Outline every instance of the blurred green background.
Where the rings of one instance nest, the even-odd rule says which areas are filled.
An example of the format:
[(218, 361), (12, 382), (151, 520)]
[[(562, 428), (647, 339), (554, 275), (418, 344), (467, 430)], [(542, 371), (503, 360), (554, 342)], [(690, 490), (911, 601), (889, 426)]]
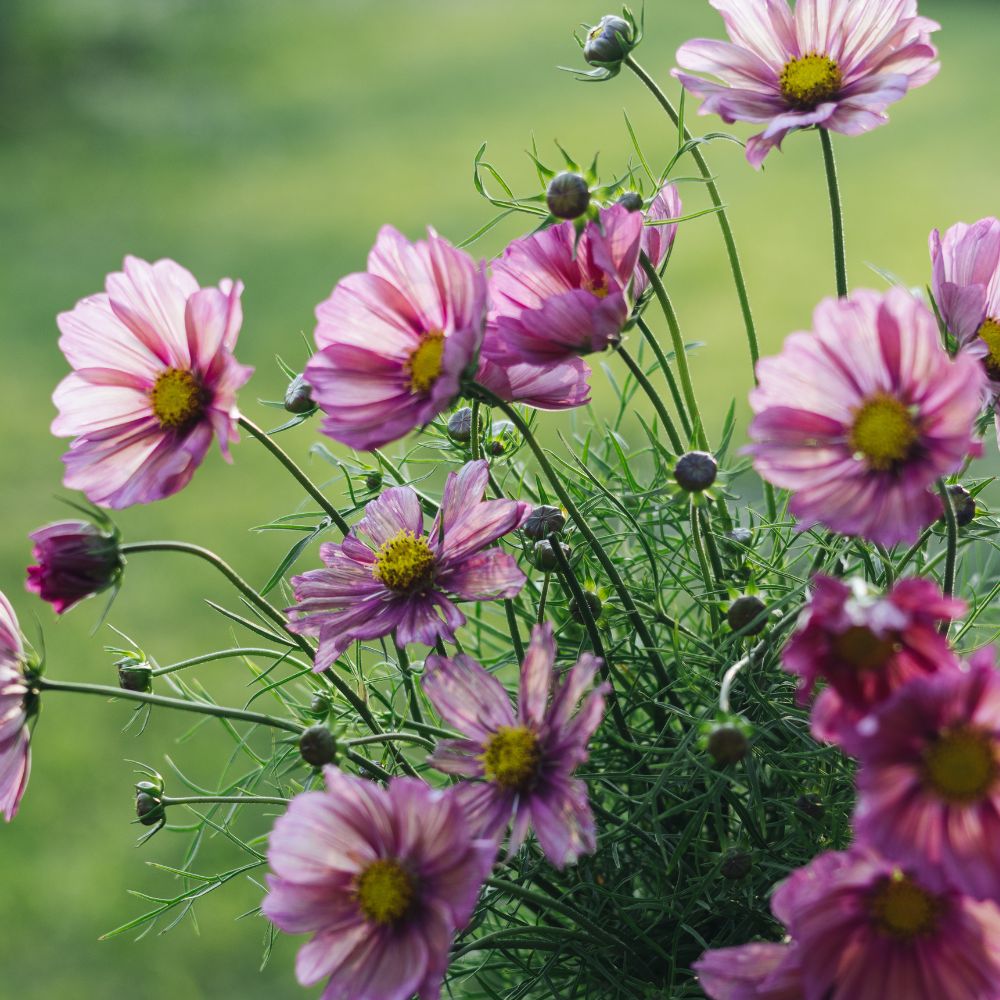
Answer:
[[(524, 150), (534, 136), (551, 161), (556, 137), (582, 160), (598, 149), (609, 176), (629, 158), (621, 109), (627, 107), (649, 159), (663, 164), (676, 139), (646, 92), (628, 74), (607, 85), (581, 85), (554, 67), (581, 61), (571, 30), (606, 11), (579, 0), (452, 0), (0, 0), (0, 511), (0, 587), (12, 597), (29, 637), (43, 629), (52, 675), (113, 682), (107, 630), (90, 636), (101, 606), (93, 601), (61, 621), (22, 590), (28, 530), (65, 513), (57, 502), (63, 445), (49, 436), (50, 392), (64, 371), (53, 315), (98, 288), (126, 253), (177, 258), (207, 285), (228, 274), (247, 282), (240, 358), (259, 370), (241, 400), (247, 414), (270, 425), (277, 421), (255, 398), (278, 398), (284, 388), (273, 355), (300, 364), (315, 305), (343, 273), (360, 268), (378, 226), (388, 220), (415, 237), (428, 222), (455, 240), (475, 231), (492, 213), (470, 185), (472, 155), (488, 139), (490, 157), (524, 194), (535, 190)], [(247, 998), (301, 995), (292, 974), (293, 940), (280, 942), (266, 971), (258, 972), (264, 928), (259, 918), (236, 921), (261, 895), (247, 882), (227, 887), (168, 935), (97, 943), (99, 935), (142, 911), (126, 889), (170, 890), (170, 882), (145, 866), (148, 860), (177, 863), (184, 844), (164, 834), (135, 851), (129, 757), (161, 767), (168, 753), (196, 780), (211, 786), (221, 767), (210, 735), (177, 745), (188, 723), (156, 716), (141, 739), (120, 733), (128, 708), (52, 694), (36, 731), (34, 779), (16, 824), (0, 829), (0, 994), (25, 1000), (241, 996)], [(997, 212), (1000, 111), (992, 70), (1000, 13), (992, 0), (923, 0), (921, 11), (942, 21), (942, 76), (892, 109), (892, 126), (837, 145), (847, 217), (852, 282), (879, 286), (867, 260), (920, 285), (927, 280), (926, 241), (929, 229)], [(765, 351), (808, 322), (811, 308), (834, 287), (826, 197), (817, 138), (794, 136), (761, 175), (747, 168), (737, 147), (719, 143), (709, 151), (736, 228)], [(243, 443), (231, 468), (213, 454), (181, 496), (119, 517), (128, 538), (179, 537), (210, 545), (261, 584), (281, 552), (279, 542), (245, 530), (297, 505), (301, 494), (251, 441)], [(716, 428), (731, 397), (744, 400), (750, 374), (741, 324), (715, 221), (704, 217), (682, 227), (669, 279), (688, 339), (707, 342), (692, 360), (702, 402)], [(228, 644), (230, 631), (202, 598), (232, 599), (208, 568), (166, 555), (135, 557), (111, 619), (163, 663)], [(673, 51), (686, 37), (721, 34), (721, 23), (705, 2), (650, 0), (641, 60), (669, 89)], [(245, 699), (245, 677), (218, 663), (204, 675), (220, 698)], [(304, 462), (316, 429), (309, 425), (282, 439)], [(495, 253), (518, 230), (513, 225), (478, 244), (479, 253)], [(687, 207), (704, 207), (704, 192), (688, 185)]]

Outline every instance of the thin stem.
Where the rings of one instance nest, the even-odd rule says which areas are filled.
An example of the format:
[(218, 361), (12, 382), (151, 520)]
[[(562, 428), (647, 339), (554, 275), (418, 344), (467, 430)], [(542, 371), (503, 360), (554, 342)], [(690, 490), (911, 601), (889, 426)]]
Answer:
[(525, 651), (522, 639), (520, 635), (515, 612), (514, 604), (511, 599), (504, 599), (504, 606), (512, 642), (518, 663), (522, 662), (525, 657)]
[[(947, 540), (945, 570), (942, 590), (946, 597), (952, 597), (954, 593), (958, 538), (958, 526), (951, 498), (944, 479), (938, 481), (938, 491), (943, 503)], [(941, 626), (942, 633), (946, 634), (950, 623), (946, 621)]]
[(287, 662), (304, 669), (310, 669), (308, 665), (298, 660), (291, 659), (286, 653), (265, 648), (249, 647), (235, 647), (198, 656), (165, 666), (153, 669), (152, 676), (162, 676), (205, 663), (232, 658), (252, 657), (257, 658), (271, 658)]
[(829, 192), (833, 231), (833, 240), (837, 291), (838, 297), (843, 298), (848, 295), (848, 286), (843, 212), (836, 167), (836, 162), (831, 138), (828, 129), (819, 128)]
[(641, 317), (637, 317), (636, 322), (645, 339), (650, 345), (657, 359), (671, 394), (686, 439), (691, 440), (692, 429), (690, 422), (684, 406), (680, 391), (666, 356), (663, 352), (653, 332)]
[(716, 594), (717, 586), (712, 574), (707, 557), (702, 530), (700, 512), (693, 500), (690, 506), (690, 520), (692, 531), (692, 538), (706, 591), (711, 625), (713, 633), (717, 633), (720, 627), (720, 618)]
[(240, 415), (239, 424), (269, 450), (316, 502), (343, 534), (349, 533), (350, 527), (334, 506), (326, 498), (320, 490), (287, 453), (267, 433), (245, 417)]
[(538, 611), (536, 620), (540, 625), (544, 620), (545, 608), (551, 574), (547, 571), (544, 576), (540, 593)]
[(630, 354), (623, 345), (618, 345), (618, 353), (639, 385), (646, 394), (657, 413), (676, 454), (680, 454), (684, 451), (684, 447), (679, 437), (675, 426), (662, 400), (636, 360)]
[(255, 712), (202, 702), (194, 702), (142, 692), (131, 691), (104, 685), (54, 680), (42, 676), (36, 683), (40, 690), (62, 691), (87, 694), (138, 702), (239, 721), (281, 729), (299, 735), (305, 728), (300, 724), (290, 720), (280, 719)]
[(471, 419), (470, 456), (473, 461), (477, 460), (481, 458), (480, 449), (479, 426), (479, 417), (480, 401), (474, 398), (471, 402)]
[(428, 740), (418, 735), (399, 732), (386, 732), (384, 733), (352, 738), (343, 741), (345, 746), (351, 747), (381, 742), (410, 742), (421, 745), (428, 749), (434, 749), (434, 744)]
[(212, 803), (242, 805), (248, 804), (261, 805), (287, 805), (291, 800), (286, 798), (265, 796), (204, 796), (170, 797), (164, 796), (159, 800), (163, 806), (208, 804)]
[[(405, 687), (407, 691), (411, 714), (417, 722), (423, 722), (423, 716), (416, 687), (413, 678), (411, 665), (405, 647), (397, 646), (397, 653), (399, 665)], [(374, 739), (385, 739), (388, 734), (375, 734)]]
[(901, 576), (908, 565), (925, 546), (931, 537), (932, 533), (931, 528), (927, 528), (922, 533), (918, 539), (904, 555), (896, 567), (895, 572), (897, 577)]

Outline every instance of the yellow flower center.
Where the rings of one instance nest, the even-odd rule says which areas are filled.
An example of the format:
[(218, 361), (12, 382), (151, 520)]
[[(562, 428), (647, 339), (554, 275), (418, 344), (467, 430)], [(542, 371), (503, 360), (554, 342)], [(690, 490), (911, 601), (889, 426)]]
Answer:
[(907, 940), (932, 932), (937, 924), (939, 908), (938, 899), (901, 873), (897, 872), (883, 881), (876, 889), (870, 901), (870, 911), (880, 929), (892, 937)]
[(423, 589), (432, 582), (435, 559), (425, 538), (407, 530), (403, 530), (382, 545), (378, 551), (372, 571), (372, 576), (393, 591), (405, 593)]
[(162, 429), (182, 429), (199, 418), (206, 401), (205, 392), (192, 372), (174, 368), (169, 368), (160, 373), (149, 392), (149, 396), (154, 414), (157, 418)]
[(833, 640), (833, 650), (838, 658), (859, 670), (878, 670), (883, 668), (896, 649), (896, 642), (891, 638), (881, 638), (876, 635), (866, 626), (852, 626)]
[(595, 280), (585, 279), (582, 284), (582, 288), (598, 298), (602, 300), (608, 296), (610, 290), (608, 282), (607, 276), (602, 274)]
[(918, 430), (913, 416), (907, 406), (899, 400), (885, 393), (877, 393), (862, 404), (854, 414), (854, 420), (849, 436), (849, 443), (855, 454), (865, 459), (870, 468), (879, 471), (888, 471), (908, 459), (918, 439)]
[(525, 726), (513, 727), (500, 727), (487, 743), (482, 758), (486, 778), (506, 789), (520, 791), (528, 790), (536, 777), (540, 760), (540, 751), (537, 736)]
[(395, 859), (380, 859), (369, 865), (357, 878), (356, 897), (361, 910), (370, 921), (383, 926), (397, 923), (407, 915), (414, 901), (416, 886), (414, 877)]
[(985, 342), (989, 349), (989, 355), (983, 359), (984, 367), (989, 377), (996, 381), (1000, 381), (1000, 319), (987, 318), (978, 331), (978, 336)]
[(783, 95), (790, 104), (801, 110), (811, 110), (821, 103), (836, 97), (843, 83), (843, 75), (837, 63), (826, 55), (812, 53), (791, 59), (785, 66), (780, 76), (780, 84)]
[(987, 795), (996, 782), (998, 775), (996, 742), (989, 734), (969, 727), (962, 727), (943, 734), (925, 753), (923, 765), (924, 778), (928, 786), (947, 802), (960, 805), (977, 802)]
[(420, 342), (410, 355), (404, 367), (409, 379), (411, 391), (415, 393), (427, 393), (441, 374), (445, 341), (444, 332), (433, 330), (424, 334)]

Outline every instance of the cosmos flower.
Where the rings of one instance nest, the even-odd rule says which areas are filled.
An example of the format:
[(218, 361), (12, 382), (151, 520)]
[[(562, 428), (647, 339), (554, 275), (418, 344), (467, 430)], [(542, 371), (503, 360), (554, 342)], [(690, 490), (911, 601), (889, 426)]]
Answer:
[(451, 659), (433, 655), (427, 661), (423, 684), (425, 694), (445, 722), (463, 734), (463, 739), (442, 741), (429, 761), (439, 770), (477, 780), (458, 787), (474, 827), (485, 835), (499, 837), (513, 820), (509, 852), (517, 851), (531, 825), (548, 860), (560, 868), (595, 850), (595, 828), (585, 784), (571, 775), (588, 757), (587, 744), (602, 719), (607, 684), (591, 687), (602, 661), (587, 653), (559, 679), (554, 672), (556, 649), (551, 623), (535, 626), (521, 671), (517, 714), (502, 684), (466, 654)]
[(25, 652), (16, 617), (7, 598), (0, 592), (0, 812), (9, 823), (16, 814), (28, 781), (30, 770), (30, 738), (27, 726), (32, 710), (31, 697), (24, 673), (25, 663)]
[(794, 958), (792, 945), (756, 942), (742, 946), (710, 950), (693, 965), (701, 989), (713, 1000), (803, 1000), (804, 995), (799, 964)]
[[(641, 251), (645, 253), (654, 267), (658, 270), (671, 253), (677, 235), (678, 223), (671, 223), (666, 225), (656, 224), (664, 221), (681, 217), (683, 209), (679, 191), (675, 185), (669, 184), (661, 188), (645, 213), (644, 224), (641, 239)], [(642, 264), (637, 264), (634, 274), (632, 294), (634, 299), (638, 299), (648, 287), (648, 278)]]
[(974, 435), (985, 376), (977, 360), (961, 354), (952, 361), (941, 345), (936, 321), (928, 308), (904, 289), (894, 288), (884, 294), (859, 290), (846, 299), (827, 299), (815, 309), (814, 332), (790, 335), (780, 355), (758, 362), (759, 385), (749, 395), (755, 416), (750, 427), (754, 466), (764, 479), (792, 493), (788, 508), (800, 521), (800, 530), (821, 523), (841, 534), (858, 536), (888, 546), (912, 541), (942, 514), (941, 500), (929, 490), (937, 479), (959, 467), (967, 455), (981, 452)]
[(53, 605), (57, 613), (62, 614), (82, 600), (106, 589), (116, 583), (124, 566), (117, 538), (89, 522), (73, 520), (50, 524), (32, 533), (30, 537), (34, 543), (33, 556), (38, 565), (28, 567), (27, 589)]
[(819, 679), (827, 683), (814, 704), (811, 729), (816, 739), (837, 743), (850, 753), (857, 738), (856, 724), (910, 679), (960, 667), (960, 661), (938, 629), (938, 623), (960, 617), (966, 609), (962, 601), (944, 596), (934, 581), (916, 578), (901, 579), (884, 595), (873, 592), (864, 581), (856, 579), (846, 582), (819, 574), (812, 580), (812, 591), (797, 628), (782, 652), (783, 669), (800, 677), (799, 701), (805, 705)]
[[(798, 0), (792, 12), (784, 0), (709, 0), (723, 17), (731, 43), (701, 38), (683, 44), (676, 55), (680, 68), (672, 71), (690, 93), (703, 99), (700, 114), (717, 114), (726, 122), (766, 123), (765, 130), (747, 142), (747, 159), (756, 168), (792, 132), (815, 126), (847, 135), (861, 134), (889, 121), (885, 110), (912, 89), (932, 81), (940, 67), (929, 35), (941, 26), (917, 14), (917, 0)], [(722, 82), (713, 82), (694, 74), (707, 74)]]
[(238, 440), (236, 392), (252, 375), (252, 369), (238, 364), (232, 354), (242, 322), (240, 299), (243, 284), (224, 279), (217, 288), (202, 288), (188, 271), (169, 259), (152, 264), (127, 256), (123, 272), (107, 276), (106, 292), (81, 300), (72, 311), (59, 315), (60, 346), (74, 371), (59, 384), (52, 398), (60, 413), (51, 426), (54, 435), (74, 438), (66, 455), (64, 485), (83, 492), (95, 504), (117, 509), (161, 499), (179, 491), (189, 482), (215, 436), (227, 459), (229, 442)]
[(270, 834), (268, 858), (273, 874), (268, 877), (269, 891), (261, 910), (282, 931), (315, 935), (299, 951), (296, 966), (298, 981), (307, 987), (329, 977), (322, 1000), (409, 1000), (415, 992), (423, 1000), (438, 1000), (453, 938), (471, 917), (482, 884), (491, 869), (496, 849), (494, 841), (472, 838), (462, 808), (453, 793), (432, 789), (421, 780), (394, 778), (386, 788), (328, 766), (325, 770), (326, 790), (306, 792), (295, 797)]
[(348, 275), (337, 284), (330, 297), (317, 307), (316, 352), (303, 372), (314, 402), (324, 411), (323, 433), (351, 447), (366, 450), (380, 447), (425, 424), (447, 409), (459, 395), (461, 378), (473, 372), (484, 332), (487, 304), (487, 284), (484, 267), (429, 229), (427, 240), (411, 243), (390, 225), (382, 229), (369, 256), (367, 272)]
[(431, 646), (440, 638), (453, 642), (455, 630), (467, 620), (450, 598), (475, 601), (515, 597), (526, 580), (512, 555), (489, 545), (521, 525), (531, 511), (529, 503), (505, 500), (483, 501), (488, 478), (488, 464), (481, 460), (466, 464), (458, 473), (449, 473), (439, 513), (427, 534), (417, 493), (409, 487), (392, 487), (366, 506), (365, 515), (340, 544), (328, 543), (320, 546), (320, 555), (327, 567), (292, 578), (297, 604), (288, 610), (293, 632), (320, 637), (314, 669), (325, 670), (356, 639), (374, 639), (394, 632), (400, 647), (415, 641)]

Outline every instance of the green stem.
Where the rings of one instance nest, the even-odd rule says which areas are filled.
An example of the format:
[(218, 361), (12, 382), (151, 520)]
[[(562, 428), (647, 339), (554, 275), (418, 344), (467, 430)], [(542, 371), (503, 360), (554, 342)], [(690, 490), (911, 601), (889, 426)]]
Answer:
[(480, 403), (478, 399), (471, 400), (471, 418), (470, 457), (474, 461), (480, 458), (479, 415)]
[(650, 345), (657, 359), (668, 386), (684, 432), (685, 438), (690, 441), (692, 433), (691, 425), (675, 378), (666, 356), (663, 352), (654, 334), (643, 319), (639, 317), (636, 322), (645, 339)]
[(238, 647), (205, 654), (165, 666), (153, 669), (152, 676), (162, 676), (205, 663), (232, 658), (254, 657), (279, 659), (304, 669), (311, 669), (308, 665), (298, 660), (294, 660), (281, 652), (265, 648), (249, 647)]
[(833, 231), (833, 240), (837, 291), (838, 297), (843, 298), (848, 295), (848, 286), (843, 212), (838, 180), (835, 156), (829, 132), (823, 128), (819, 128), (829, 192)]
[[(954, 592), (956, 569), (958, 537), (958, 526), (951, 498), (944, 479), (938, 481), (938, 491), (941, 496), (946, 524), (947, 543), (944, 579), (942, 589), (945, 597), (952, 597)], [(950, 623), (946, 621), (942, 623), (941, 630), (946, 634)]]
[(160, 801), (163, 806), (207, 804), (232, 804), (236, 805), (253, 804), (286, 805), (292, 800), (280, 797), (258, 796), (204, 796), (170, 797), (163, 796)]
[(706, 553), (702, 531), (700, 513), (698, 507), (692, 502), (690, 508), (690, 520), (692, 531), (692, 537), (706, 592), (706, 596), (709, 602), (708, 608), (713, 633), (717, 633), (720, 627), (720, 620), (716, 597), (716, 584), (713, 579)]
[(518, 663), (521, 663), (525, 657), (525, 651), (522, 639), (519, 631), (515, 613), (514, 602), (510, 599), (504, 599), (504, 606), (512, 642)]
[(658, 415), (676, 454), (680, 454), (684, 451), (684, 447), (679, 437), (675, 426), (662, 400), (656, 391), (638, 363), (622, 345), (618, 345), (618, 353), (639, 385), (647, 395)]
[(434, 744), (422, 737), (417, 735), (399, 732), (387, 732), (379, 734), (352, 738), (344, 741), (344, 745), (350, 747), (382, 742), (410, 742), (421, 745), (428, 749), (434, 749)]
[(544, 620), (545, 608), (551, 573), (546, 572), (544, 576), (540, 594), (537, 621), (540, 625)]
[(921, 535), (911, 548), (905, 553), (895, 569), (895, 573), (897, 577), (901, 576), (908, 565), (925, 546), (931, 537), (932, 533), (931, 527), (923, 531)]
[[(416, 721), (422, 723), (423, 716), (415, 683), (413, 679), (412, 670), (405, 647), (397, 646), (397, 653), (400, 669), (407, 692), (411, 714)], [(374, 739), (385, 739), (388, 734), (375, 734)]]

